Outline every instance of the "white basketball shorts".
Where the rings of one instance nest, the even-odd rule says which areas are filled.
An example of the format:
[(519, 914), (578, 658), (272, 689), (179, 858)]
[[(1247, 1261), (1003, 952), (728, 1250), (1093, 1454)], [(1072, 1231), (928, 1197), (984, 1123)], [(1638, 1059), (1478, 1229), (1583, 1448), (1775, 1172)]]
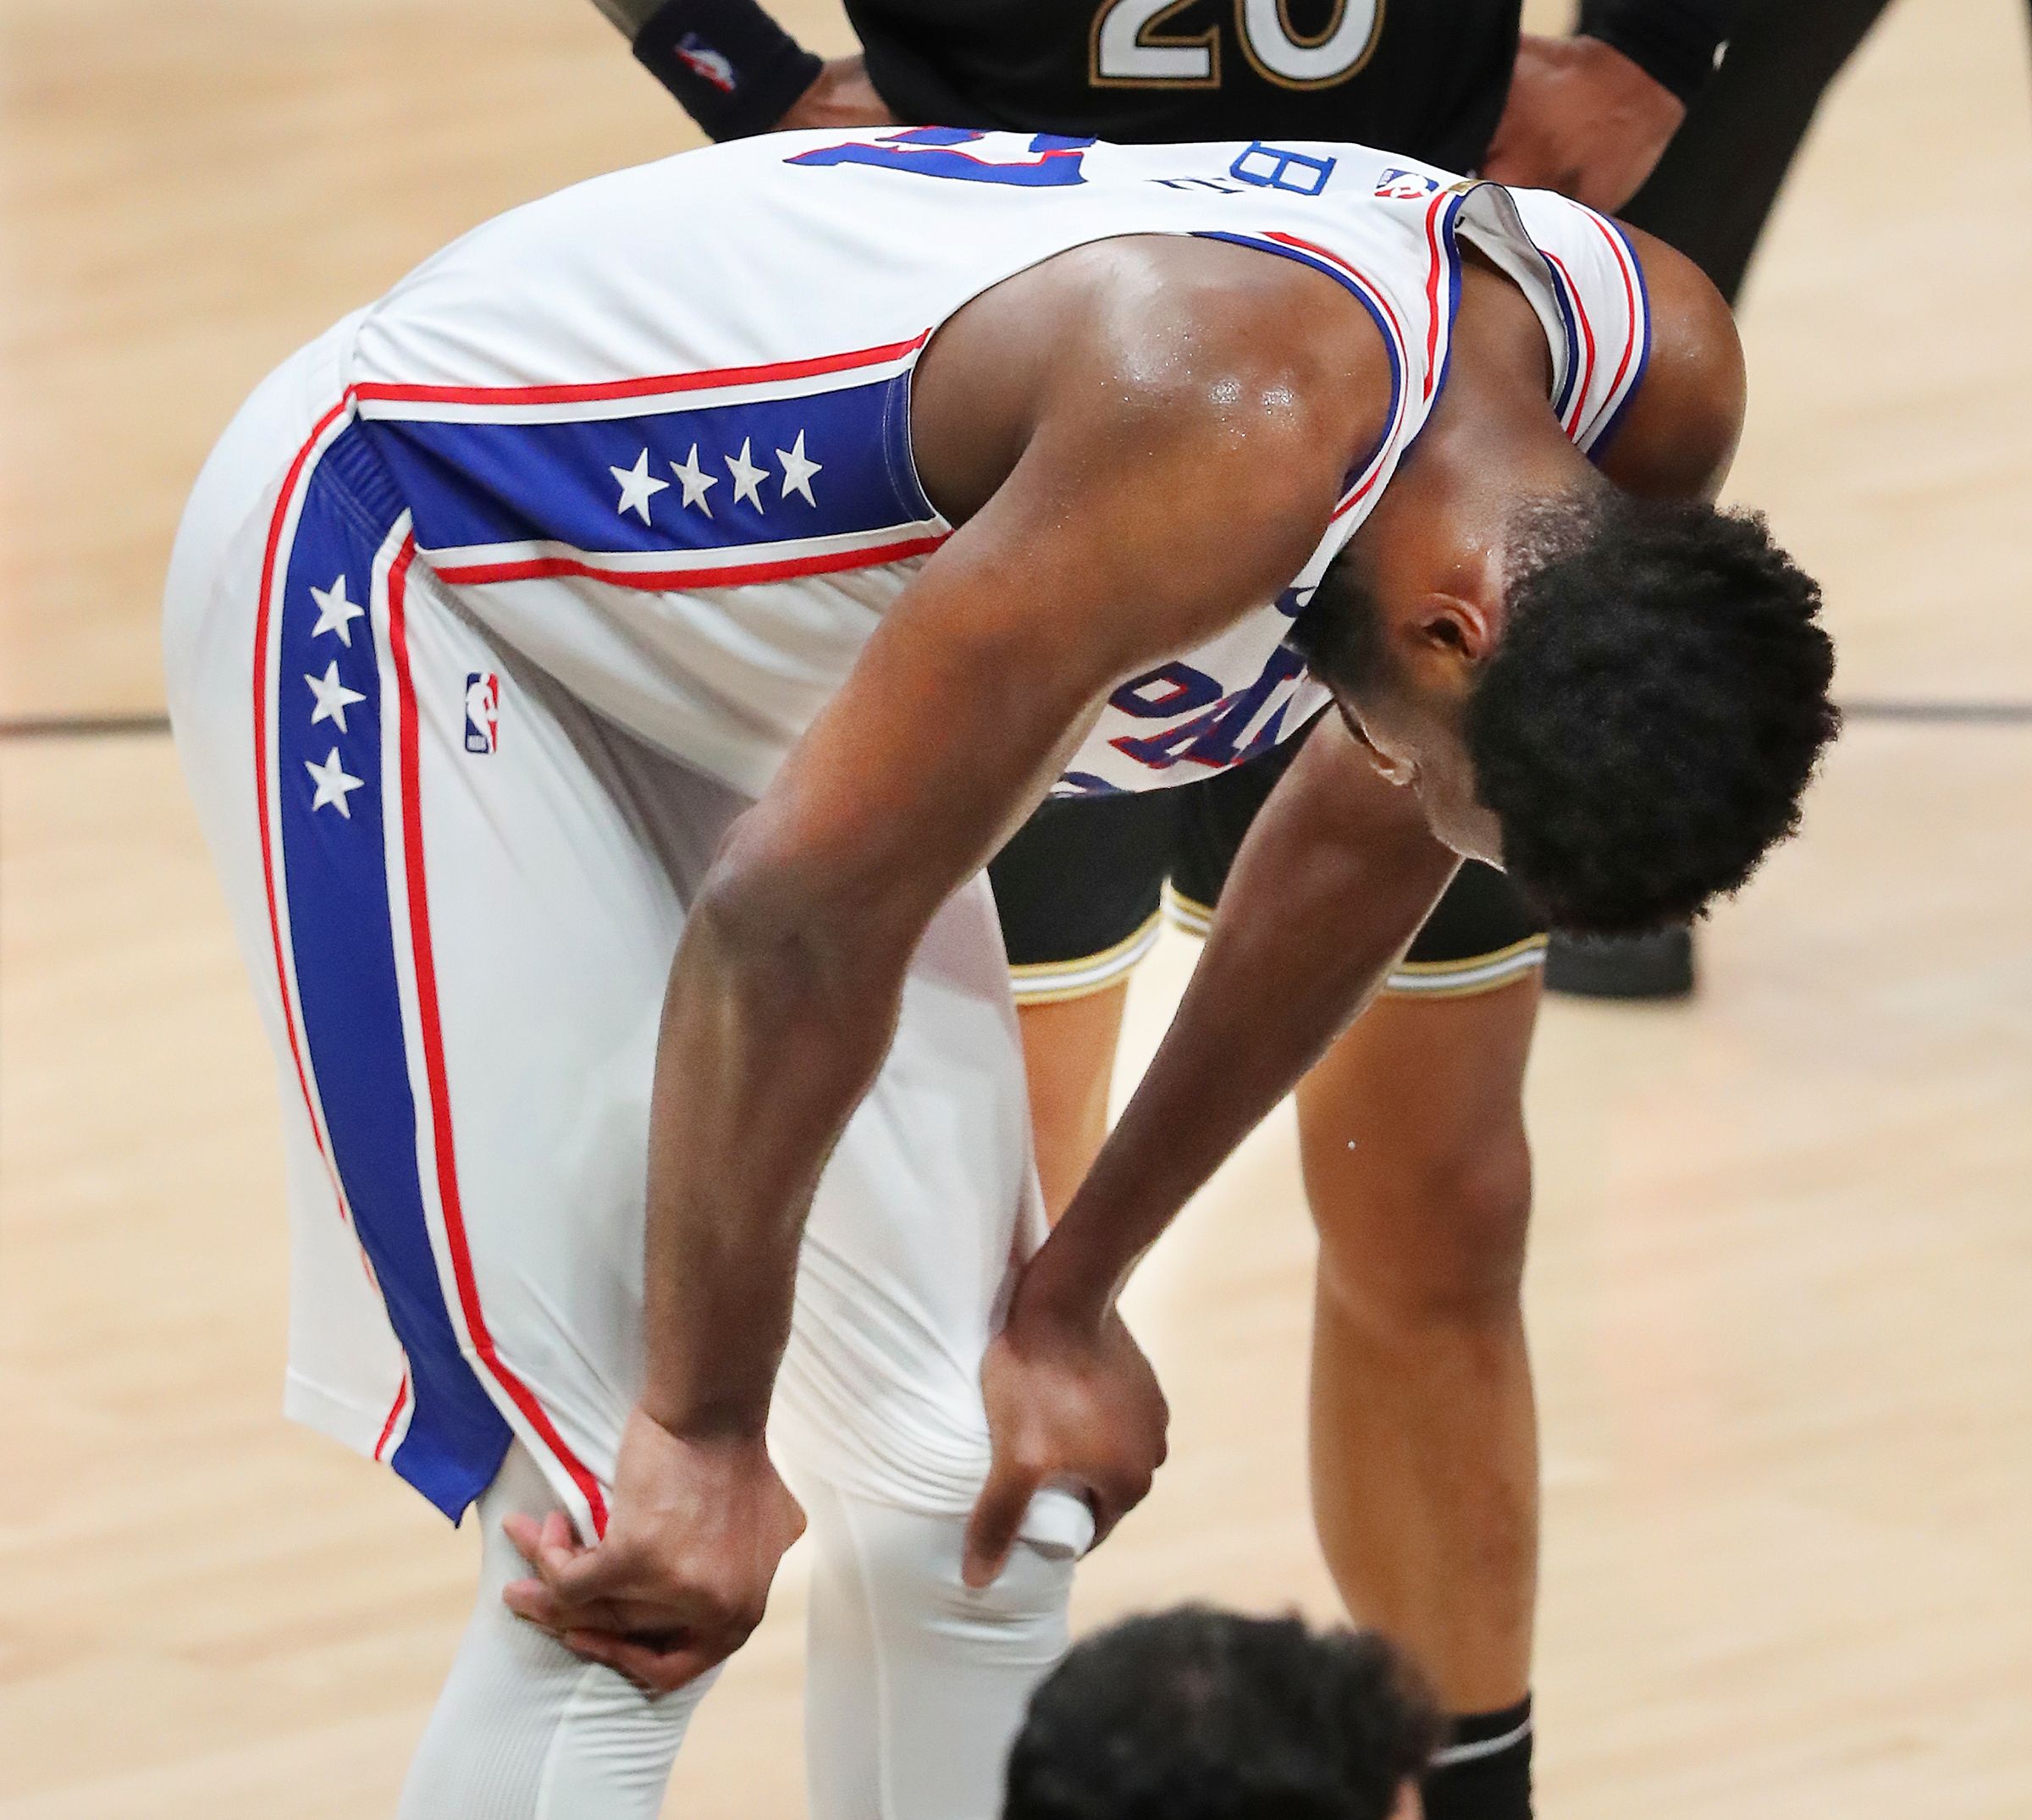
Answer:
[[(179, 534), (167, 590), (165, 639), (172, 724), (279, 1065), (294, 1244), (288, 1411), (391, 1467), (456, 1519), (520, 1439), (587, 1536), (602, 1530), (616, 1448), (639, 1382), (647, 1112), (660, 1004), (687, 905), (742, 797), (620, 731), (497, 639), (415, 559), (406, 509), (344, 396), (341, 327), (267, 380), (227, 432), (201, 477)], [(977, 1371), (1014, 1268), (1042, 1236), (1014, 1014), (991, 896), (975, 880), (936, 918), (910, 972), (893, 1051), (823, 1176), (803, 1248), (793, 1336), (779, 1384), (771, 1435), (787, 1459), (846, 1490), (932, 1514), (966, 1509), (987, 1460)], [(1077, 1499), (1043, 1493), (1025, 1534), (1051, 1552), (1083, 1547), (1091, 1526)]]

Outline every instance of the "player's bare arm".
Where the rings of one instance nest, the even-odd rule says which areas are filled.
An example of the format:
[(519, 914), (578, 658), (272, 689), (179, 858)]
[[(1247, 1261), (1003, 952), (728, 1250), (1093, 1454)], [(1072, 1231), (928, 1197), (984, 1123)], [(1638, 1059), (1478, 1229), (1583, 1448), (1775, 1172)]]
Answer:
[[(1051, 785), (1098, 701), (1116, 681), (1201, 641), (1276, 594), (1320, 539), (1355, 455), (1376, 436), (1389, 388), (1379, 339), (1337, 287), (1302, 269), (1201, 242), (1126, 240), (1067, 256), (999, 287), (958, 314), (924, 357), (913, 421), (925, 488), (961, 527), (906, 591), (761, 801), (734, 825), (694, 905), (674, 964), (662, 1023), (650, 1129), (644, 1393), (624, 1444), (608, 1536), (589, 1552), (525, 1525), (519, 1537), (540, 1575), (511, 1590), (515, 1609), (649, 1686), (679, 1685), (736, 1648), (759, 1619), (776, 1559), (798, 1531), (794, 1507), (768, 1461), (762, 1430), (789, 1324), (798, 1238), (820, 1170), (886, 1055), (908, 962), (930, 917)], [(1104, 1524), (1145, 1488), (1155, 1459), (1106, 1477)]]
[[(1433, 830), (1444, 827), (1464, 851), (1485, 816), (1455, 802), (1410, 762), (1379, 753), (1344, 698), (1342, 715), (1318, 731), (1273, 796), (1242, 849), (1206, 951), (1159, 1051), (1083, 1185), (1024, 1277), (984, 1372), (996, 1456), (970, 1533), (967, 1572), (980, 1585), (998, 1572), (1030, 1497), (1047, 1480), (1082, 1480), (1121, 1449), (1121, 1430), (1140, 1415), (1122, 1399), (1116, 1298), (1136, 1264), (1193, 1193), (1367, 1005), (1449, 878), (1457, 856)], [(1410, 662), (1485, 654), (1498, 586), (1474, 586), (1475, 494), (1485, 469), (1515, 477), (1529, 468), (1534, 420), (1547, 416), (1533, 323), (1508, 282), (1477, 261), (1467, 273), (1454, 380), (1421, 445), (1350, 549), (1351, 561), (1440, 578), (1464, 568), (1471, 577), (1453, 603), (1437, 587), (1409, 620)], [(1602, 468), (1623, 488), (1653, 498), (1710, 498), (1720, 489), (1740, 433), (1743, 407), (1742, 360), (1730, 313), (1697, 267), (1645, 236), (1640, 242), (1654, 312), (1654, 347), (1648, 373)]]
[(1251, 828), (1235, 863), (1228, 893), (1249, 913), (1220, 916), (1162, 1046), (1052, 1237), (1023, 1277), (1004, 1332), (990, 1351), (983, 1377), (996, 1457), (969, 1530), (966, 1573), (975, 1586), (996, 1578), (1037, 1486), (1053, 1478), (1093, 1486), (1124, 1451), (1124, 1431), (1146, 1418), (1118, 1363), (1126, 1339), (1113, 1308), (1133, 1266), (1243, 1136), (1269, 1112), (1380, 988), (1455, 870), (1460, 857), (1436, 837), (1416, 797), (1379, 771), (1374, 753), (1332, 714), (1312, 736)]
[(1600, 464), (1604, 475), (1625, 490), (1647, 498), (1712, 499), (1720, 494), (1740, 441), (1746, 409), (1747, 380), (1742, 350), (1732, 313), (1720, 294), (1692, 260), (1651, 234), (1625, 228), (1643, 265), (1653, 311), (1653, 339), (1644, 378)]

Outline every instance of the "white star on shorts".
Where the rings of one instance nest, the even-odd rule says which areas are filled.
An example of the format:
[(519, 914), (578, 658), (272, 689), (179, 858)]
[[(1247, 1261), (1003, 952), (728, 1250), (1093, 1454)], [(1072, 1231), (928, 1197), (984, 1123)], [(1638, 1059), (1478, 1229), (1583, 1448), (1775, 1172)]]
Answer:
[(805, 433), (800, 429), (792, 450), (777, 449), (775, 454), (784, 469), (780, 497), (787, 499), (793, 493), (800, 494), (808, 504), (816, 506), (810, 484), (811, 477), (822, 471), (822, 465), (808, 459), (805, 453)]
[(641, 450), (637, 461), (630, 470), (610, 466), (610, 472), (621, 487), (621, 495), (616, 509), (618, 515), (633, 510), (645, 526), (650, 522), (649, 503), (655, 493), (666, 489), (670, 483), (649, 474), (649, 453), (645, 445)]
[(351, 647), (351, 620), (365, 615), (365, 609), (347, 599), (347, 578), (342, 572), (325, 591), (312, 587), (309, 591), (318, 609), (319, 616), (311, 635), (315, 637), (335, 631), (345, 645)]
[(315, 811), (329, 804), (337, 807), (342, 816), (350, 819), (349, 793), (364, 786), (362, 780), (351, 775), (344, 770), (338, 748), (334, 746), (322, 765), (309, 760), (302, 761), (317, 786), (312, 808)]
[(759, 483), (765, 476), (767, 471), (753, 464), (750, 459), (752, 438), (745, 438), (739, 455), (725, 457), (735, 485), (734, 502), (737, 504), (745, 497), (753, 504), (759, 514), (765, 509), (759, 491)]
[(334, 720), (341, 734), (348, 731), (345, 711), (349, 705), (365, 700), (365, 696), (345, 687), (339, 677), (337, 659), (331, 660), (323, 678), (306, 673), (303, 679), (311, 689), (316, 703), (310, 720), (312, 725), (328, 719)]
[(686, 508), (697, 507), (710, 519), (713, 516), (707, 494), (710, 488), (721, 483), (720, 478), (706, 473), (699, 465), (698, 444), (693, 443), (684, 464), (671, 463), (671, 471), (677, 477), (682, 487), (682, 505)]

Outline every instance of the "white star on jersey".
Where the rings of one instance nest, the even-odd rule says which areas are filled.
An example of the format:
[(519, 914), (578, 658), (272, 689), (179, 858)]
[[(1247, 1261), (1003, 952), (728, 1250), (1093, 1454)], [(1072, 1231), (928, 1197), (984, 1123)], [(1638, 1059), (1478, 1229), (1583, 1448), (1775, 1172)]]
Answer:
[(348, 705), (365, 700), (365, 696), (345, 687), (339, 677), (337, 659), (331, 660), (323, 678), (306, 673), (303, 679), (312, 690), (316, 703), (310, 720), (312, 725), (328, 719), (334, 720), (341, 734), (348, 731), (345, 713)]
[(365, 609), (347, 599), (347, 579), (342, 572), (326, 591), (312, 587), (309, 590), (318, 609), (319, 616), (312, 630), (313, 637), (335, 631), (347, 648), (351, 648), (351, 620), (365, 615)]
[(693, 443), (684, 464), (671, 463), (671, 471), (677, 477), (682, 487), (682, 505), (687, 508), (696, 506), (710, 519), (713, 515), (706, 495), (710, 488), (721, 483), (720, 478), (706, 473), (699, 466), (698, 444)]
[(744, 496), (752, 503), (759, 514), (765, 509), (759, 491), (759, 482), (766, 476), (766, 470), (752, 464), (750, 458), (752, 438), (745, 438), (739, 455), (725, 458), (736, 487), (734, 500), (737, 505)]
[(670, 483), (649, 474), (649, 451), (644, 446), (631, 470), (610, 466), (610, 472), (621, 487), (621, 495), (616, 509), (618, 515), (633, 510), (645, 526), (650, 522), (649, 503), (655, 493), (666, 489)]
[(793, 492), (801, 494), (807, 503), (815, 507), (815, 500), (810, 485), (811, 477), (822, 471), (822, 465), (808, 459), (805, 453), (805, 433), (800, 429), (792, 450), (777, 449), (775, 454), (784, 469), (780, 497), (787, 499)]
[(351, 791), (363, 787), (363, 780), (345, 772), (338, 749), (334, 745), (323, 765), (308, 760), (302, 761), (317, 786), (312, 808), (316, 811), (329, 804), (335, 806), (345, 818), (350, 819), (350, 805), (347, 799)]

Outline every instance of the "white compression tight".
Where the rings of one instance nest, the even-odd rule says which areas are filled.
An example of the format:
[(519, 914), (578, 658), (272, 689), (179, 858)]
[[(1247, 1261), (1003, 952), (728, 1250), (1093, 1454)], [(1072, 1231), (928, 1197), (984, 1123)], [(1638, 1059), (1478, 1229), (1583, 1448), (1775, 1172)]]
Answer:
[[(806, 1729), (811, 1820), (992, 1820), (999, 1810), (1002, 1761), (1031, 1688), (1064, 1650), (1072, 1563), (1019, 1544), (1002, 1579), (986, 1594), (966, 1591), (958, 1572), (964, 1518), (908, 1512), (803, 1478), (796, 1487), (808, 1513), (815, 1556), (809, 1608)], [(511, 1510), (540, 1514), (555, 1503), (530, 1457), (516, 1446), (479, 1505), (484, 1549), (478, 1602), (405, 1785), (398, 1820), (654, 1820), (685, 1729), (711, 1679), (654, 1700), (612, 1672), (581, 1661), (501, 1605), (502, 1586), (527, 1570), (500, 1529)]]

